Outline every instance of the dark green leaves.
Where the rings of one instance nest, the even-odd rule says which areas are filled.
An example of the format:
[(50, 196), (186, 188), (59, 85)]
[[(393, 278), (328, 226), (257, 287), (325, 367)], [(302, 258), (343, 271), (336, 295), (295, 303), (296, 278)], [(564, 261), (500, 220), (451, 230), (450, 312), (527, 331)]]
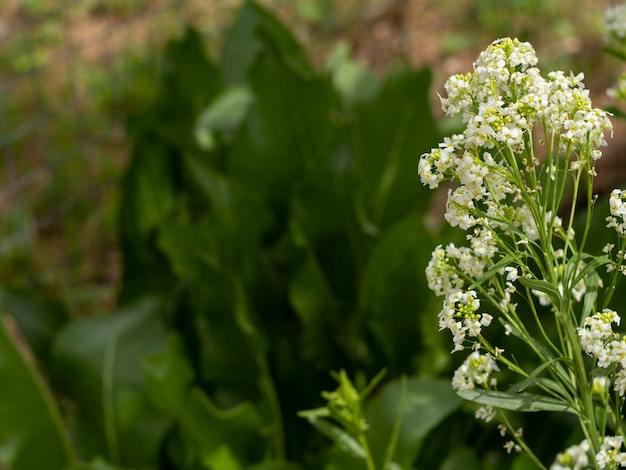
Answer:
[(324, 392), (323, 396), (328, 400), (327, 406), (299, 413), (336, 445), (337, 449), (330, 461), (338, 467), (342, 465), (352, 468), (362, 468), (355, 463), (371, 458), (371, 464), (380, 469), (410, 468), (418, 453), (424, 439), (431, 430), (463, 403), (451, 388), (449, 382), (424, 378), (399, 379), (387, 384), (370, 399), (366, 400), (382, 376), (380, 373), (364, 391), (357, 391), (343, 371), (338, 377), (340, 385), (334, 392)]
[(431, 81), (431, 72), (427, 69), (415, 71), (405, 66), (400, 66), (391, 72), (375, 98), (355, 108), (354, 137), (356, 159), (364, 185), (361, 201), (374, 225), (385, 227), (392, 221), (405, 214), (412, 209), (417, 208), (424, 210), (429, 196), (426, 189), (416, 182), (415, 172), (407, 170), (414, 167), (422, 149), (428, 149), (436, 144), (437, 133), (434, 121), (430, 111), (428, 93)]
[(154, 299), (144, 299), (108, 317), (92, 318), (75, 322), (64, 329), (57, 339), (55, 349), (56, 375), (76, 404), (74, 430), (81, 454), (106, 456), (109, 461), (117, 464), (134, 465), (150, 464), (156, 462), (156, 450), (165, 428), (166, 422), (163, 416), (155, 412), (144, 391), (140, 363), (142, 357), (159, 352), (165, 348), (166, 333), (162, 323), (164, 308), (162, 303)]
[(241, 403), (228, 410), (218, 409), (200, 388), (192, 386), (193, 370), (179, 350), (178, 342), (173, 340), (167, 352), (146, 358), (143, 362), (143, 367), (149, 392), (155, 403), (175, 421), (182, 432), (187, 458), (202, 464), (202, 468), (214, 469), (243, 468), (242, 456), (254, 456), (258, 459), (262, 457), (263, 430), (264, 424), (261, 417), (250, 403)]
[[(439, 141), (427, 98), (431, 73), (402, 66), (382, 80), (349, 58), (346, 48), (337, 50), (323, 73), (315, 70), (289, 31), (252, 0), (244, 3), (224, 41), (218, 69), (205, 59), (195, 31), (168, 45), (166, 66), (157, 84), (157, 100), (145, 109), (134, 109), (128, 127), (134, 148), (122, 196), (124, 268), (123, 302), (154, 293), (168, 300), (168, 324), (180, 345), (143, 362), (152, 401), (167, 418), (167, 433), (160, 452), (173, 462), (210, 468), (288, 468), (287, 459), (300, 462), (312, 444), (313, 428), (296, 416), (297, 410), (319, 407), (319, 391), (328, 380), (328, 371), (344, 368), (370, 376), (389, 363), (392, 378), (401, 373), (415, 373), (422, 342), (421, 316), (428, 312), (422, 273), (428, 259), (425, 247), (432, 244), (422, 225), (430, 194), (423, 191), (415, 175), (416, 158)], [(96, 408), (87, 406), (100, 430), (91, 446), (115, 461), (113, 425), (95, 414)], [(353, 449), (363, 444), (353, 442), (318, 416), (310, 416), (312, 423)], [(91, 387), (91, 395), (102, 394), (98, 379), (78, 379)], [(403, 437), (397, 434), (394, 441), (404, 450)], [(71, 351), (71, 361), (78, 361), (79, 351)], [(169, 65), (180, 68), (180, 78)], [(181, 96), (175, 107), (174, 91)]]
[(0, 287), (0, 310), (11, 315), (17, 324), (29, 347), (35, 355), (38, 361), (47, 367), (51, 363), (50, 355), (53, 338), (60, 328), (69, 320), (69, 316), (61, 302), (41, 296), (29, 291)]
[(241, 8), (226, 37), (222, 51), (220, 63), (226, 85), (238, 84), (246, 80), (246, 75), (250, 73), (250, 66), (257, 56), (266, 46), (268, 37), (272, 38), (281, 56), (285, 57), (288, 66), (300, 74), (308, 75), (312, 73), (305, 51), (296, 41), (290, 32), (279, 21), (253, 1), (247, 1)]
[[(440, 380), (425, 378), (413, 378), (404, 380), (397, 380), (384, 387), (377, 396), (372, 399), (367, 408), (366, 415), (367, 420), (371, 427), (368, 436), (371, 443), (372, 451), (379, 464), (387, 458), (402, 465), (410, 465), (414, 460), (421, 446), (422, 439), (447, 416), (458, 408), (462, 402), (452, 389), (448, 380)], [(397, 440), (392, 450), (392, 456), (386, 457), (393, 439)]]
[(0, 467), (16, 470), (29, 470), (37, 468), (47, 468), (53, 470), (60, 470), (73, 459), (69, 441), (61, 416), (45, 383), (39, 373), (30, 352), (13, 319), (8, 316), (0, 315), (0, 406)]

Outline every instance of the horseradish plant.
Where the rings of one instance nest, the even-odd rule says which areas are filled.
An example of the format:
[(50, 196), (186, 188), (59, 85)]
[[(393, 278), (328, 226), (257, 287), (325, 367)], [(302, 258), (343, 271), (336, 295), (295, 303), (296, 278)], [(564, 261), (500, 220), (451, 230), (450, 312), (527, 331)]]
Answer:
[[(438, 317), (440, 329), (451, 333), (454, 353), (467, 356), (453, 376), (452, 385), (461, 396), (482, 406), (475, 412), (478, 419), (498, 421), (502, 435), (508, 435), (505, 449), (525, 453), (541, 468), (546, 468), (527, 443), (521, 429), (516, 429), (507, 411), (557, 411), (575, 414), (585, 440), (557, 455), (551, 469), (612, 469), (625, 464), (623, 412), (626, 390), (626, 339), (616, 331), (621, 317), (610, 302), (620, 278), (626, 274), (626, 195), (618, 189), (611, 194), (607, 227), (615, 232), (615, 241), (593, 257), (588, 251), (593, 208), (597, 198), (593, 193), (595, 167), (612, 127), (606, 112), (593, 107), (582, 76), (556, 71), (542, 77), (531, 44), (507, 38), (496, 41), (478, 56), (471, 73), (453, 76), (445, 83), (446, 96), (441, 98), (442, 108), (447, 115), (461, 114), (465, 131), (447, 138), (419, 160), (418, 171), (423, 183), (433, 189), (450, 180), (444, 219), (466, 232), (467, 246), (437, 246), (425, 272), (430, 288), (444, 300)], [(575, 232), (574, 217), (579, 207), (586, 207), (584, 227)]]

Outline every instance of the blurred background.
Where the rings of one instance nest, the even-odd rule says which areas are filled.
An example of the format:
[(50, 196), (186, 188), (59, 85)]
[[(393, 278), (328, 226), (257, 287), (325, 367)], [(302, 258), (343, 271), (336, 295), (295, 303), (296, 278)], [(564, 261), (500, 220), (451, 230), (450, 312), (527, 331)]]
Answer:
[[(116, 238), (118, 182), (128, 156), (123, 120), (127, 102), (148, 93), (158, 66), (160, 50), (167, 39), (180, 35), (184, 24), (192, 23), (201, 31), (209, 51), (216, 53), (240, 0), (3, 0), (0, 5), (0, 282), (40, 288), (64, 296), (75, 311), (88, 312), (111, 306), (119, 279), (120, 266)], [(266, 0), (261, 2), (285, 21), (309, 52), (313, 63), (319, 68), (338, 41), (348, 41), (356, 61), (382, 75), (395, 61), (406, 59), (414, 66), (430, 65), (435, 75), (432, 99), (437, 113), (436, 94), (449, 74), (467, 71), (477, 52), (498, 36), (515, 36), (531, 40), (546, 67), (587, 72), (587, 86), (597, 91), (594, 101), (604, 99), (603, 92), (615, 77), (615, 64), (600, 53), (604, 2), (591, 0), (488, 0), (439, 2), (435, 0)]]

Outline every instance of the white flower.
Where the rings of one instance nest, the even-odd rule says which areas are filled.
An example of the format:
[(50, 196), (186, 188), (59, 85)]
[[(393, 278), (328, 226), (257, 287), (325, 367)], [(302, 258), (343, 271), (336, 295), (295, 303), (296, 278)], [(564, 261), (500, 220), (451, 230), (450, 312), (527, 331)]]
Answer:
[(496, 414), (492, 406), (488, 406), (484, 407), (481, 407), (476, 410), (475, 414), (475, 418), (481, 420), (482, 420), (488, 423), (489, 422), (494, 418)]
[(463, 287), (463, 282), (455, 268), (450, 262), (451, 261), (448, 253), (456, 248), (454, 244), (450, 244), (445, 250), (440, 244), (434, 250), (430, 261), (426, 269), (426, 276), (429, 288), (438, 296), (447, 296), (459, 290)]
[(612, 468), (619, 463), (622, 467), (626, 466), (626, 453), (620, 453), (619, 451), (621, 448), (624, 440), (622, 436), (606, 436), (600, 450), (596, 456), (596, 461), (600, 469), (608, 468), (606, 467)]
[(587, 440), (583, 440), (579, 445), (575, 445), (570, 447), (563, 452), (558, 454), (553, 464), (551, 465), (550, 470), (587, 470), (589, 465), (589, 458), (588, 454), (591, 449)]
[(507, 450), (507, 453), (511, 453), (514, 449), (516, 452), (520, 452), (521, 450), (521, 446), (520, 446), (513, 441), (507, 441), (504, 445), (503, 447)]
[(614, 227), (620, 237), (626, 235), (626, 204), (623, 202), (626, 195), (624, 191), (619, 189), (614, 189), (609, 198), (609, 207), (611, 216), (607, 217), (607, 227)]
[(470, 354), (459, 368), (455, 372), (452, 381), (452, 387), (457, 390), (468, 389), (473, 389), (477, 385), (485, 385), (490, 383), (490, 375), (494, 372), (499, 371), (496, 362), (492, 356), (488, 354), (480, 354), (477, 350)]

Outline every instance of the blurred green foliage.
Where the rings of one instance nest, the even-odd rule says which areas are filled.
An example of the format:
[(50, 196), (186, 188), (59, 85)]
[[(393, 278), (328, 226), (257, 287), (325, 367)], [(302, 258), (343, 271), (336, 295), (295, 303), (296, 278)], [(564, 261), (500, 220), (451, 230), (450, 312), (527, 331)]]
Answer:
[[(419, 428), (429, 430), (461, 404), (445, 381), (432, 378), (429, 386), (408, 386), (405, 407), (387, 415), (401, 375), (435, 375), (446, 362), (444, 353), (423, 327), (425, 313), (432, 311), (422, 273), (435, 239), (423, 226), (430, 196), (414, 179), (416, 157), (441, 138), (429, 107), (430, 70), (398, 65), (383, 81), (352, 60), (346, 46), (338, 47), (321, 73), (312, 67), (304, 50), (282, 24), (254, 2), (247, 2), (239, 11), (225, 39), (217, 64), (206, 57), (204, 40), (192, 29), (166, 45), (158, 81), (127, 102), (127, 132), (133, 145), (120, 200), (120, 235), (123, 254), (123, 277), (117, 313), (72, 321), (54, 302), (33, 300), (24, 291), (8, 291), (0, 299), (3, 308), (17, 321), (50, 382), (47, 387), (24, 353), (0, 365), (0, 374), (16, 374), (16, 391), (30, 387), (43, 410), (28, 439), (3, 441), (0, 461), (16, 470), (27, 469), (16, 456), (31, 455), (38, 428), (50, 430), (50, 455), (60, 455), (50, 468), (178, 468), (182, 469), (297, 468), (361, 468), (358, 460), (345, 467), (346, 453), (316, 432), (297, 412), (323, 404), (320, 392), (332, 382), (330, 371), (343, 369), (360, 384), (387, 366), (386, 382), (364, 406), (374, 436), (385, 436), (399, 413), (411, 423), (412, 403), (440, 403), (443, 408)], [(396, 448), (408, 466), (426, 433), (404, 426)], [(11, 436), (21, 429), (13, 417), (0, 423), (2, 435)], [(8, 348), (20, 339), (8, 333), (1, 338)]]

